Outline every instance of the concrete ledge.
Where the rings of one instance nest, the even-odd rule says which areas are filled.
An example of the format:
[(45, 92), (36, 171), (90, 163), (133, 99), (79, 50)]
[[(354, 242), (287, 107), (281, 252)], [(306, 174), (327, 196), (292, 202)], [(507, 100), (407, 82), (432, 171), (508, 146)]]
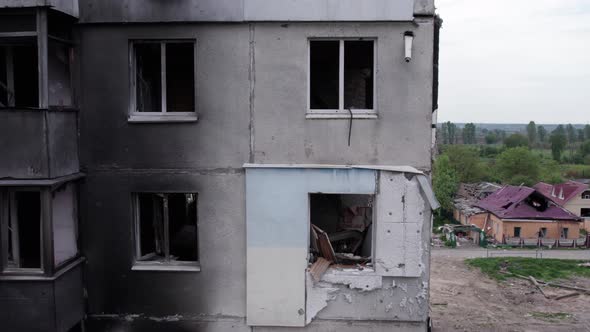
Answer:
[[(87, 0), (80, 3), (80, 23), (89, 23), (122, 22), (227, 22), (308, 21), (412, 21), (416, 7), (422, 13), (424, 5), (415, 7), (414, 0), (271, 0), (212, 0), (190, 1), (119, 1)], [(421, 2), (432, 3), (434, 0), (415, 0)]]

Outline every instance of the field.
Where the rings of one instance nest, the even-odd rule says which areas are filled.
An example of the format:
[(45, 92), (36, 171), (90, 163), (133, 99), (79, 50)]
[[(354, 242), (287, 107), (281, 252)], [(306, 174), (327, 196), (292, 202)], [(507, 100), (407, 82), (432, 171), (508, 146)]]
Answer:
[[(590, 331), (590, 295), (581, 295), (558, 300), (545, 298), (529, 281), (511, 278), (500, 281), (485, 274), (477, 267), (468, 266), (463, 257), (447, 255), (445, 250), (434, 249), (432, 253), (431, 278), (431, 315), (435, 332), (442, 331), (563, 331)], [(560, 282), (584, 288), (590, 288), (590, 279), (570, 274), (569, 278)], [(571, 293), (571, 291), (555, 288), (543, 287), (548, 296), (559, 296)], [(544, 259), (535, 261), (555, 267), (558, 260), (547, 263)], [(538, 273), (537, 267), (520, 273)], [(460, 250), (450, 250), (460, 255)], [(568, 267), (575, 263), (566, 261)], [(531, 262), (527, 262), (528, 268), (531, 268)], [(580, 253), (587, 256), (586, 250)], [(546, 277), (553, 277), (542, 274), (537, 274)], [(508, 258), (498, 258), (504, 261)], [(512, 262), (519, 261), (511, 258)]]

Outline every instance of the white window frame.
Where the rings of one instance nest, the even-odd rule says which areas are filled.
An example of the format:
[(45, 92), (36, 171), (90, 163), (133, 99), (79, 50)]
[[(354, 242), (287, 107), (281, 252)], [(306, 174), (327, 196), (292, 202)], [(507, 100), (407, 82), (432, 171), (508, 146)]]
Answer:
[[(308, 38), (307, 47), (308, 51), (307, 78), (307, 106), (306, 119), (350, 119), (352, 114), (352, 119), (375, 119), (378, 117), (377, 106), (377, 71), (378, 65), (377, 61), (378, 45), (376, 37), (371, 37), (363, 38), (357, 37), (331, 38), (314, 38)], [(344, 108), (344, 70), (345, 41), (373, 41), (373, 109), (351, 109), (350, 110)], [(339, 41), (339, 109), (311, 109), (311, 41)]]
[[(131, 270), (136, 271), (167, 271), (190, 272), (198, 272), (201, 270), (200, 263), (200, 238), (197, 242), (197, 261), (173, 261), (169, 260), (163, 261), (154, 261), (140, 260), (141, 256), (140, 227), (140, 215), (139, 194), (162, 194), (166, 196), (170, 194), (194, 194), (196, 197), (196, 224), (197, 236), (199, 239), (199, 230), (198, 213), (199, 195), (197, 191), (177, 191), (155, 190), (153, 191), (138, 191), (132, 193), (133, 224), (134, 244), (133, 264)], [(169, 235), (166, 234), (164, 241), (165, 250), (167, 257), (169, 254), (170, 247)], [(163, 213), (164, 221), (164, 230), (168, 234), (168, 218), (166, 213)], [(166, 212), (167, 210), (167, 197), (163, 199)]]
[[(195, 39), (138, 39), (129, 41), (129, 57), (130, 75), (129, 79), (130, 85), (130, 107), (128, 121), (137, 123), (152, 122), (194, 122), (198, 120), (196, 111), (197, 97), (197, 86), (196, 82), (197, 72), (197, 43)], [(166, 87), (166, 44), (171, 44), (173, 43), (193, 43), (193, 59), (194, 63), (193, 68), (194, 92), (194, 110), (191, 112), (167, 112)], [(161, 98), (161, 112), (137, 112), (136, 69), (136, 62), (135, 45), (140, 44), (149, 44), (147, 43), (160, 44)]]
[[(3, 246), (1, 255), (3, 263), (3, 269), (1, 272), (5, 274), (19, 274), (44, 275), (46, 268), (46, 264), (44, 255), (46, 251), (43, 232), (44, 232), (45, 215), (43, 209), (43, 193), (40, 189), (34, 188), (14, 188), (0, 192), (0, 211), (1, 217), (0, 234), (2, 234)], [(13, 247), (13, 255), (15, 260), (19, 260), (19, 254), (20, 248), (19, 241), (18, 218), (16, 214), (16, 201), (15, 194), (18, 192), (35, 192), (39, 193), (40, 201), (39, 232), (39, 244), (40, 250), (39, 254), (40, 266), (33, 268), (24, 268), (19, 266), (17, 261), (15, 266), (10, 265), (8, 261), (8, 228), (13, 227), (14, 231), (10, 233)], [(10, 214), (7, 212), (11, 210)]]
[(582, 199), (586, 200), (590, 200), (590, 191), (584, 191), (582, 194)]

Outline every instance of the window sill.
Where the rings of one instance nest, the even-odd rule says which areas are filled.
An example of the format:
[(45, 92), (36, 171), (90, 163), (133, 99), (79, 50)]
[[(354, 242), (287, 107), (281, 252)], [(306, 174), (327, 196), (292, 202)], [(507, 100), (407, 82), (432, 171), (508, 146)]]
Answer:
[[(351, 113), (347, 110), (308, 110), (306, 114), (306, 119), (342, 119), (346, 120), (351, 118)], [(352, 119), (377, 119), (379, 114), (374, 110), (352, 110)]]
[(198, 118), (197, 114), (193, 112), (181, 112), (175, 113), (169, 112), (171, 113), (148, 113), (150, 114), (135, 113), (131, 114), (128, 118), (128, 123), (180, 123), (197, 122)]
[(168, 263), (150, 262), (152, 263), (144, 262), (135, 262), (131, 269), (133, 271), (149, 271), (172, 272), (200, 272), (201, 270), (200, 264), (196, 262), (194, 263)]
[(46, 276), (43, 271), (28, 272), (22, 269), (11, 269), (5, 270), (3, 275), (0, 275), (0, 281), (53, 281), (57, 279), (64, 274), (69, 271), (81, 264), (85, 262), (86, 258), (82, 257), (77, 258), (73, 259), (57, 268), (55, 272), (52, 276)]

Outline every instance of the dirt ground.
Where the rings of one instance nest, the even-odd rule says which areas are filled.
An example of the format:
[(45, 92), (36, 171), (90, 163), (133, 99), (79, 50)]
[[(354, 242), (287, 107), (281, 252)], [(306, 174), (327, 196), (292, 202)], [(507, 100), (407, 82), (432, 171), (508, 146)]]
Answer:
[[(584, 295), (558, 300), (547, 299), (541, 294), (526, 280), (514, 279), (498, 282), (487, 277), (478, 270), (466, 266), (462, 257), (453, 257), (438, 255), (432, 259), (431, 274), (431, 316), (433, 321), (434, 331), (579, 331), (590, 331), (590, 295)], [(566, 284), (590, 289), (590, 279), (578, 278), (561, 282)], [(547, 295), (561, 295), (571, 293), (569, 290), (543, 287)]]

